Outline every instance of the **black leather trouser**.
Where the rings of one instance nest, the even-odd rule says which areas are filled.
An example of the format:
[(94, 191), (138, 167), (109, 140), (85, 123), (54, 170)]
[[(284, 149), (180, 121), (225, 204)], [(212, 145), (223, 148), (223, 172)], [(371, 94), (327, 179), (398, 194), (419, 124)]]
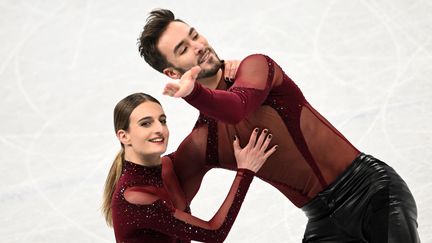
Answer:
[(406, 184), (392, 168), (383, 162), (371, 156), (361, 153), (353, 162), (335, 181), (302, 208), (308, 218), (308, 222), (302, 242), (371, 242), (375, 243), (398, 242), (403, 243), (420, 242), (417, 230), (417, 208), (413, 197)]

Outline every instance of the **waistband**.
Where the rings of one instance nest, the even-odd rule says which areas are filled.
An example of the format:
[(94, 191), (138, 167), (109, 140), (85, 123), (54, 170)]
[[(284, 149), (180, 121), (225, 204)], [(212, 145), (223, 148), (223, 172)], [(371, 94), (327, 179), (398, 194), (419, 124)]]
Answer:
[(373, 156), (360, 153), (340, 176), (324, 190), (316, 195), (313, 199), (301, 208), (309, 219), (316, 219), (324, 217), (331, 214), (339, 207), (348, 201), (355, 202), (367, 200), (367, 197), (386, 185), (389, 181), (385, 167), (389, 167), (385, 163), (373, 157)]

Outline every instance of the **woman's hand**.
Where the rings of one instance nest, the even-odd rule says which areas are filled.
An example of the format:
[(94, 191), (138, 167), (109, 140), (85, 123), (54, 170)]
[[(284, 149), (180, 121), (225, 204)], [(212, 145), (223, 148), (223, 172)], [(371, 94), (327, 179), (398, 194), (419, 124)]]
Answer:
[(224, 63), (224, 79), (228, 81), (231, 81), (235, 79), (235, 76), (237, 72), (237, 70), (240, 64), (240, 60), (225, 60)]
[(257, 127), (252, 133), (249, 141), (247, 145), (242, 149), (239, 144), (239, 139), (236, 137), (233, 143), (234, 151), (237, 163), (238, 168), (248, 169), (256, 173), (261, 167), (269, 156), (275, 152), (277, 148), (277, 145), (273, 146), (272, 148), (267, 151), (266, 150), (271, 140), (272, 136), (273, 135), (269, 134), (267, 129), (263, 130), (257, 140), (259, 130)]
[(194, 66), (189, 70), (182, 75), (181, 79), (177, 82), (171, 82), (166, 84), (164, 89), (163, 94), (166, 95), (173, 97), (185, 97), (189, 95), (192, 91), (194, 87), (196, 79), (201, 69), (199, 66)]

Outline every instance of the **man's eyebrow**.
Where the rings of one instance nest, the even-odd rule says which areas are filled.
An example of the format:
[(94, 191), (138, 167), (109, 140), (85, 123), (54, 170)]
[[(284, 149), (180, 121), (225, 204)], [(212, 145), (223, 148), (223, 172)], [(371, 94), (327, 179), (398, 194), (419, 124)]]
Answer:
[(190, 36), (195, 30), (195, 28), (193, 27), (191, 28), (190, 29), (188, 35)]
[(176, 54), (178, 49), (184, 44), (184, 43), (183, 39), (181, 42), (176, 45), (173, 51), (175, 56), (175, 54)]
[[(174, 51), (173, 49), (174, 54), (176, 54), (178, 50), (184, 43), (183, 39), (182, 41), (175, 46)], [(190, 36), (195, 30), (195, 28), (191, 27), (193, 28), (190, 28), (188, 35)]]

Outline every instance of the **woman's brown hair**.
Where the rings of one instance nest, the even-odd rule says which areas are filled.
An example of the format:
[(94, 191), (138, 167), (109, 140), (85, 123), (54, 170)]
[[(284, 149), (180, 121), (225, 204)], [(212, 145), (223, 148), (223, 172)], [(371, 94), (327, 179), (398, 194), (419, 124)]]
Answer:
[[(160, 105), (159, 101), (153, 97), (147, 94), (143, 93), (135, 93), (126, 97), (119, 102), (117, 104), (114, 110), (114, 124), (115, 132), (122, 130), (128, 131), (129, 127), (130, 120), (130, 116), (132, 112), (136, 107), (145, 102), (148, 101), (156, 103)], [(121, 144), (121, 149), (115, 158), (109, 171), (105, 184), (102, 207), (102, 211), (105, 217), (106, 222), (110, 226), (112, 226), (112, 217), (111, 204), (112, 198), (117, 182), (121, 176), (124, 159), (124, 146), (125, 145)]]

